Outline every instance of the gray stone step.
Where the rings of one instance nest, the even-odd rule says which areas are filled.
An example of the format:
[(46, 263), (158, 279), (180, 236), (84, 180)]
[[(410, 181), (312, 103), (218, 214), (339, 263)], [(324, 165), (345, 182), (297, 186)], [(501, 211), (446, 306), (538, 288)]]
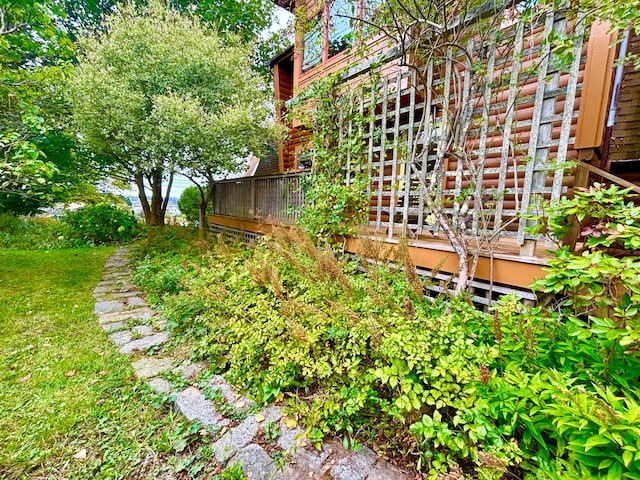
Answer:
[(238, 426), (229, 430), (217, 441), (211, 446), (218, 463), (225, 464), (241, 449), (248, 445), (257, 433), (258, 424), (252, 416), (247, 418)]
[(135, 374), (138, 378), (144, 379), (154, 377), (166, 371), (170, 370), (173, 366), (173, 361), (169, 358), (148, 357), (144, 357), (132, 363)]
[(199, 390), (193, 387), (190, 387), (185, 390), (176, 394), (175, 407), (179, 411), (190, 421), (199, 421), (202, 425), (221, 426), (229, 425), (229, 421), (220, 415), (211, 401), (207, 400)]
[(137, 319), (142, 320), (147, 320), (152, 318), (155, 316), (155, 312), (149, 308), (136, 308), (138, 309), (133, 309), (122, 312), (114, 312), (100, 315), (98, 320), (100, 324), (112, 323), (115, 322), (128, 321)]
[(240, 462), (242, 465), (242, 469), (247, 480), (269, 480), (272, 473), (276, 470), (276, 466), (273, 460), (262, 447), (256, 444), (249, 444), (238, 452), (230, 461), (230, 463)]
[(126, 344), (119, 349), (120, 353), (126, 354), (138, 351), (143, 351), (150, 347), (154, 346), (159, 345), (167, 341), (169, 334), (168, 332), (161, 332), (156, 334), (141, 338), (130, 342)]

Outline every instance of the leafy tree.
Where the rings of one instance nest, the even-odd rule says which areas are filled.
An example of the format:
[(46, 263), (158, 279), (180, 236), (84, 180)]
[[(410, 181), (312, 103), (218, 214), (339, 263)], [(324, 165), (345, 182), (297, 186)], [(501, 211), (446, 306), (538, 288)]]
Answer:
[(181, 167), (193, 181), (204, 177), (205, 183), (198, 183), (205, 206), (207, 198), (207, 182), (220, 173), (240, 169), (243, 157), (260, 149), (265, 137), (265, 123), (268, 117), (267, 94), (259, 78), (251, 70), (248, 47), (241, 44), (238, 38), (230, 37), (225, 41), (205, 28), (200, 21), (154, 2), (144, 7), (127, 6), (107, 19), (105, 33), (84, 38), (80, 42), (83, 53), (69, 83), (69, 95), (73, 105), (74, 118), (86, 146), (101, 156), (102, 167), (117, 179), (135, 182), (146, 220), (149, 225), (163, 225), (169, 195), (163, 191), (163, 181), (169, 192), (175, 171)]
[[(239, 35), (245, 40), (255, 40), (260, 32), (269, 26), (273, 19), (274, 3), (268, 0), (245, 0), (240, 2), (236, 0), (200, 0), (196, 2), (188, 0), (171, 0), (166, 3), (172, 8), (182, 13), (197, 16), (204, 22), (213, 26), (217, 32), (224, 36), (228, 34)], [(62, 2), (65, 15), (60, 17), (58, 21), (71, 35), (74, 40), (79, 33), (94, 30), (102, 30), (104, 18), (114, 13), (119, 2), (115, 0), (66, 0)], [(135, 0), (131, 3), (140, 6), (150, 3), (144, 0)]]
[(199, 204), (201, 200), (200, 190), (194, 186), (190, 186), (183, 191), (178, 201), (178, 207), (187, 220), (192, 223), (197, 223), (199, 219)]
[(56, 201), (65, 201), (80, 191), (93, 190), (94, 171), (87, 166), (88, 156), (76, 147), (74, 138), (68, 130), (69, 109), (61, 94), (63, 79), (71, 67), (69, 60), (73, 58), (75, 50), (66, 31), (61, 24), (64, 18), (63, 2), (22, 0), (9, 2), (0, 0), (0, 210), (21, 214), (30, 214)]
[[(46, 198), (56, 187), (52, 178), (57, 169), (55, 164), (47, 160), (39, 144), (50, 131), (59, 127), (60, 115), (64, 108), (54, 87), (64, 75), (64, 62), (71, 56), (72, 46), (65, 32), (56, 27), (53, 18), (61, 12), (59, 6), (53, 2), (29, 0), (15, 1), (0, 0), (0, 194), (20, 196), (24, 198)], [(43, 188), (48, 184), (52, 188)]]

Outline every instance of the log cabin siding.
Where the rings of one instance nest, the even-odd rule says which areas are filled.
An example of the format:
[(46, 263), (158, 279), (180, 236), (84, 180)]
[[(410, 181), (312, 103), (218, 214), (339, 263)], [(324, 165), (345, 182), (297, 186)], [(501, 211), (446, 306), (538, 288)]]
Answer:
[[(624, 68), (622, 83), (615, 116), (615, 121), (612, 131), (608, 154), (608, 165), (607, 169), (636, 184), (640, 184), (640, 137), (638, 133), (640, 129), (640, 72), (628, 63)], [(636, 54), (640, 53), (640, 35), (633, 32), (630, 39), (628, 51)]]

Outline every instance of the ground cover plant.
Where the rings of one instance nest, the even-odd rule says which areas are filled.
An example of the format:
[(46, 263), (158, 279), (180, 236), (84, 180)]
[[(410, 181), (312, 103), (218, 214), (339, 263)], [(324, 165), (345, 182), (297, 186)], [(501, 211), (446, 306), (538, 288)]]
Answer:
[(5, 251), (0, 253), (0, 407), (0, 478), (157, 478), (158, 470), (169, 465), (176, 470), (182, 469), (184, 478), (196, 478), (198, 473), (205, 474), (212, 455), (207, 444), (200, 441), (200, 426), (189, 424), (181, 415), (166, 407), (162, 398), (151, 394), (148, 387), (134, 378), (129, 358), (118, 353), (99, 326), (93, 314), (94, 300), (90, 292), (98, 281), (105, 261), (113, 252), (112, 248), (41, 251)]
[[(596, 186), (563, 202), (546, 222), (558, 237), (576, 213), (583, 225), (585, 251), (574, 253), (560, 247), (546, 277), (534, 287), (550, 296), (536, 307), (525, 306), (514, 297), (506, 297), (487, 313), (479, 311), (464, 297), (434, 299), (423, 297), (424, 283), (416, 274), (405, 247), (395, 253), (401, 267), (338, 258), (332, 250), (318, 247), (304, 233), (284, 229), (252, 248), (228, 245), (221, 240), (209, 250), (183, 242), (180, 249), (165, 248), (155, 256), (150, 249), (140, 252), (139, 279), (165, 313), (172, 329), (192, 343), (194, 356), (206, 360), (260, 402), (285, 402), (291, 416), (303, 421), (311, 442), (319, 443), (325, 435), (338, 435), (348, 447), (364, 442), (432, 477), (457, 467), (470, 476), (480, 478), (640, 478), (640, 393), (637, 387), (640, 372), (638, 313), (640, 302), (640, 264), (628, 249), (636, 241), (640, 215), (619, 191)], [(385, 260), (381, 246), (366, 242), (361, 256)], [(616, 211), (614, 216), (597, 209), (603, 202)], [(615, 243), (617, 258), (608, 250)]]

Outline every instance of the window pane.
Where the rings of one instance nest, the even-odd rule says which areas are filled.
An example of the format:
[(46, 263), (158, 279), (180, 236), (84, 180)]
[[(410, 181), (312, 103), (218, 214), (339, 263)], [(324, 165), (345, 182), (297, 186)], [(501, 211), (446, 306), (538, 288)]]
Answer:
[(353, 37), (354, 31), (353, 24), (353, 20), (356, 16), (356, 0), (336, 0), (330, 5), (329, 16), (329, 39), (328, 53), (330, 57), (352, 46), (354, 41)]
[(322, 59), (322, 25), (322, 15), (315, 19), (314, 25), (311, 28), (303, 37), (303, 57), (302, 70), (305, 71), (319, 64)]

